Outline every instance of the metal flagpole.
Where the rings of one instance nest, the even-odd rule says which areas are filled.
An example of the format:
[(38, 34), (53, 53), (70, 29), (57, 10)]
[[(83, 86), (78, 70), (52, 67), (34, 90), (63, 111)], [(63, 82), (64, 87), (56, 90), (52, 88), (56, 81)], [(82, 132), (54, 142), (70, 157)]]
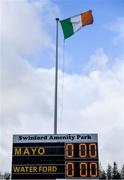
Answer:
[(59, 18), (56, 18), (56, 59), (55, 74), (55, 95), (54, 110), (54, 134), (57, 134), (57, 100), (58, 86), (58, 26)]

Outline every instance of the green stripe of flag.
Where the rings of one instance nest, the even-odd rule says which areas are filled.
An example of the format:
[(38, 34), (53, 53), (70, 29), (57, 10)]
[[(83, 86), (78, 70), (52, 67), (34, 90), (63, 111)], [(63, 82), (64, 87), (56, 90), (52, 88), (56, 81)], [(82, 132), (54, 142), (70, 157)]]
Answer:
[(74, 34), (73, 26), (72, 25), (71, 20), (69, 17), (68, 19), (62, 20), (60, 21), (63, 31), (64, 35), (64, 39), (66, 39), (72, 35)]

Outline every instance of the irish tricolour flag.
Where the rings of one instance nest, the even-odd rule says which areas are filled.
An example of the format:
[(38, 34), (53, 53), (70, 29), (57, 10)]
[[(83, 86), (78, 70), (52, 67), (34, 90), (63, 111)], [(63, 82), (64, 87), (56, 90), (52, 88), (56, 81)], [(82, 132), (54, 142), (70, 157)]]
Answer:
[(87, 11), (83, 13), (79, 14), (81, 15), (74, 16), (70, 18), (64, 19), (66, 20), (62, 20), (60, 21), (63, 31), (64, 35), (64, 39), (66, 39), (72, 35), (76, 32), (82, 27), (93, 23), (93, 19), (92, 12), (90, 9), (89, 11)]

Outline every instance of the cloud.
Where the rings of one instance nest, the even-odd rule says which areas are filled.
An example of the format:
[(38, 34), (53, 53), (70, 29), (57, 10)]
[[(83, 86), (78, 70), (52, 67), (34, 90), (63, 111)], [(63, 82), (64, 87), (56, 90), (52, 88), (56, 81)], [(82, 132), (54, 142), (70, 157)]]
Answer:
[[(0, 64), (2, 71), (0, 79), (2, 85), (0, 89), (1, 108), (0, 115), (0, 136), (0, 171), (10, 171), (11, 167), (12, 136), (13, 134), (34, 133), (38, 134), (47, 133), (53, 133), (53, 118), (54, 96), (54, 69), (47, 69), (40, 67), (34, 67), (27, 58), (25, 58), (24, 54), (36, 54), (38, 49), (42, 50), (47, 48), (53, 52), (53, 48), (50, 49), (49, 47), (53, 46), (50, 34), (48, 32), (48, 28), (49, 20), (41, 24), (41, 19), (45, 16), (44, 9), (47, 5), (47, 16), (55, 15), (57, 13), (57, 6), (54, 6), (51, 1), (24, 1), (21, 3), (17, 1), (16, 3), (3, 3), (3, 15), (5, 12), (5, 20), (2, 24), (2, 56)], [(65, 73), (64, 78), (60, 69), (59, 72), (59, 86), (58, 109), (58, 132), (63, 133), (98, 133), (99, 137), (99, 147), (100, 161), (106, 165), (109, 161), (116, 161), (122, 164), (124, 157), (124, 146), (121, 140), (124, 139), (124, 125), (123, 121), (124, 117), (124, 113), (123, 109), (124, 105), (124, 56), (118, 57), (111, 69), (107, 66), (109, 58), (102, 48), (95, 51), (90, 60), (87, 74), (69, 74)], [(64, 81), (63, 98), (62, 100), (62, 88), (61, 90)]]
[(24, 0), (22, 1), (9, 1), (11, 2), (5, 1), (1, 1), (0, 4), (2, 13), (1, 18), (1, 25), (0, 32), (2, 40), (2, 47), (6, 46), (6, 49), (10, 51), (14, 50), (15, 51), (20, 53), (18, 54), (30, 54), (30, 55), (38, 52), (38, 50), (42, 51), (45, 48), (52, 48), (51, 38), (49, 35), (48, 31), (51, 27), (53, 24), (55, 18), (59, 12), (59, 11), (56, 5), (49, 0), (45, 0), (31, 1)]
[(114, 33), (115, 33), (115, 37), (113, 38), (113, 42), (117, 44), (118, 42), (122, 41), (123, 38), (124, 40), (124, 17), (120, 17), (118, 18), (113, 22), (108, 24), (106, 27), (108, 29)]
[[(7, 41), (8, 48), (11, 48), (22, 53), (23, 52), (27, 53), (31, 53), (37, 49), (42, 47), (47, 46), (50, 40), (47, 34), (44, 30), (40, 28), (41, 24), (37, 17), (37, 14), (33, 5), (29, 5), (26, 1), (23, 1), (23, 4), (21, 1), (11, 2), (13, 1), (9, 2), (5, 1), (6, 2), (1, 2), (2, 8), (2, 30), (1, 35), (2, 33), (2, 38), (4, 39), (3, 43)], [(42, 38), (38, 38), (41, 36), (42, 36)]]
[[(47, 13), (47, 18), (50, 17), (54, 20), (56, 16), (59, 12), (55, 4), (48, 0), (43, 0), (41, 1), (1, 1), (0, 6), (2, 10), (0, 36), (1, 45), (1, 49), (0, 68), (1, 69), (0, 80), (1, 85), (0, 92), (0, 125), (1, 123), (0, 130), (0, 171), (5, 171), (10, 170), (11, 164), (11, 154), (12, 134), (17, 133), (28, 133), (30, 132), (35, 133), (37, 132), (44, 133), (46, 129), (52, 133), (52, 129), (51, 124), (52, 124), (53, 108), (53, 83), (53, 70), (49, 71), (45, 69), (35, 68), (30, 63), (30, 56), (37, 55), (39, 51), (42, 51), (47, 48), (49, 51), (49, 53), (53, 53), (53, 46), (51, 38), (47, 30), (52, 26), (52, 22), (45, 20), (44, 21), (45, 13)], [(36, 129), (34, 128), (37, 123)], [(42, 55), (41, 58), (42, 61)]]
[[(89, 71), (93, 71), (97, 69), (102, 70), (106, 69), (108, 65), (108, 58), (103, 49), (104, 48), (99, 48), (97, 49), (96, 49), (94, 53), (90, 56), (90, 59), (83, 71), (86, 71), (84, 72)], [(99, 58), (100, 56), (100, 60)]]
[[(64, 116), (63, 117), (63, 121), (60, 129), (65, 132), (80, 133), (85, 133), (89, 132), (98, 133), (99, 137), (99, 152), (100, 160), (104, 166), (109, 162), (113, 162), (114, 160), (121, 164), (123, 163), (124, 156), (123, 152), (124, 146), (121, 140), (124, 138), (124, 125), (123, 121), (124, 113), (123, 109), (124, 105), (124, 63), (120, 59), (120, 64), (118, 58), (118, 66), (114, 67), (114, 66), (110, 69), (106, 68), (105, 70), (98, 70), (90, 71), (88, 75), (66, 75), (64, 82), (64, 99), (63, 112)], [(100, 55), (99, 60), (102, 59)]]

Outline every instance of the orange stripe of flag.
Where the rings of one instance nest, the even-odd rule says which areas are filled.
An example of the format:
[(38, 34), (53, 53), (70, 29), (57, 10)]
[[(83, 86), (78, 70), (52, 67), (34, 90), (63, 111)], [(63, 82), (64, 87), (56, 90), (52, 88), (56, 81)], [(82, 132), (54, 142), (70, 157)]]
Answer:
[(89, 11), (82, 13), (81, 16), (82, 26), (88, 25), (93, 23), (94, 19), (93, 21), (92, 10), (89, 10)]

